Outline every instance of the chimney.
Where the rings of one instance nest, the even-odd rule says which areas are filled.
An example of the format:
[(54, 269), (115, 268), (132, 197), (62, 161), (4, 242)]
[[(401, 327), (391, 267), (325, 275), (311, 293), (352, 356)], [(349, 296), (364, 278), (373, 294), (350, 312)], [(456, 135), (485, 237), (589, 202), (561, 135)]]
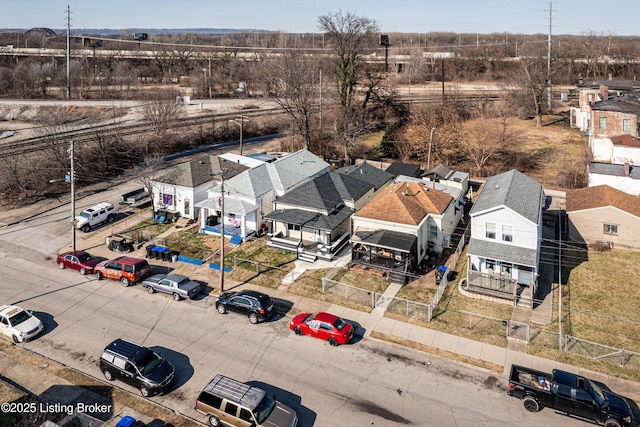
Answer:
[(581, 85), (585, 82), (584, 81), (580, 73), (578, 77), (579, 79), (578, 84)]
[(612, 79), (612, 73), (609, 73), (608, 76), (608, 80), (611, 81)]
[(605, 101), (608, 100), (608, 87), (603, 85), (600, 85), (600, 90), (601, 100)]
[(629, 162), (625, 162), (624, 165), (624, 175), (625, 177), (629, 177), (630, 173), (630, 166)]

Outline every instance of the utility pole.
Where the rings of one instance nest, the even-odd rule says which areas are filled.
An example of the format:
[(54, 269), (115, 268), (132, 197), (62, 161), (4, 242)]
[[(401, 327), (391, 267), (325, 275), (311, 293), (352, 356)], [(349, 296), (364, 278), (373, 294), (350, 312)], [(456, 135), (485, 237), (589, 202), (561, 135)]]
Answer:
[(433, 133), (436, 129), (436, 127), (432, 127), (430, 131), (430, 135), (428, 151), (428, 160), (427, 169), (430, 169), (430, 163), (431, 153), (432, 141)]
[(71, 188), (71, 222), (72, 244), (72, 251), (76, 252), (76, 229), (75, 214), (76, 210), (75, 203), (76, 199), (75, 192), (75, 171), (74, 167), (75, 157), (75, 146), (74, 141), (70, 141), (70, 176), (69, 176)]
[(562, 321), (562, 268), (561, 264), (562, 236), (562, 210), (560, 206), (558, 208), (558, 228), (559, 232), (558, 245), (558, 290), (559, 294), (558, 303), (558, 314), (559, 336), (559, 350), (562, 350), (563, 346)]
[(221, 211), (220, 221), (221, 225), (221, 232), (220, 269), (220, 292), (224, 292), (224, 262), (225, 248), (224, 225), (224, 171), (220, 171), (221, 183), (221, 199), (220, 203)]
[(549, 22), (548, 41), (547, 64), (547, 68), (548, 84), (547, 88), (548, 98), (548, 110), (551, 111), (552, 109), (552, 93), (551, 70), (551, 45), (552, 23), (552, 1), (549, 4)]
[[(70, 69), (70, 24), (71, 16), (70, 7), (68, 4), (67, 9), (67, 30), (66, 39), (67, 43), (66, 48), (66, 67), (67, 91), (66, 96), (67, 94), (67, 99), (71, 99), (71, 92)], [(75, 244), (74, 249), (75, 251)], [(75, 238), (75, 233), (74, 236)]]
[(322, 71), (320, 68), (319, 73), (319, 108), (319, 125), (320, 133), (322, 136), (322, 88)]

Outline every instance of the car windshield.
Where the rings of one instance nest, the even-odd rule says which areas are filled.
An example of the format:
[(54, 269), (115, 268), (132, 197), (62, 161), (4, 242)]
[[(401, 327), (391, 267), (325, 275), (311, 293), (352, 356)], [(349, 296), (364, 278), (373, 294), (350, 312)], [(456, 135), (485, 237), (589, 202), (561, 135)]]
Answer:
[(85, 263), (93, 259), (94, 257), (91, 255), (87, 253), (84, 254), (78, 257), (79, 261), (83, 263)]
[(334, 327), (335, 326), (337, 330), (342, 331), (348, 323), (343, 320), (344, 319), (338, 318), (337, 319), (334, 323)]
[(602, 405), (605, 399), (604, 393), (600, 387), (589, 379), (587, 379), (587, 382), (590, 387), (593, 391), (593, 393), (592, 394), (596, 401), (600, 406)]
[(159, 366), (162, 361), (162, 359), (159, 355), (152, 351), (148, 351), (146, 355), (137, 364), (140, 371), (143, 375), (147, 375)]
[(185, 277), (177, 283), (179, 284), (177, 285), (183, 285), (189, 282), (190, 280), (189, 278)]
[(259, 425), (262, 425), (274, 409), (276, 402), (271, 396), (265, 395), (264, 399), (260, 403), (256, 408), (253, 413), (253, 414)]
[(9, 318), (11, 325), (15, 327), (16, 326), (24, 322), (30, 318), (31, 316), (27, 311), (23, 310), (13, 316)]

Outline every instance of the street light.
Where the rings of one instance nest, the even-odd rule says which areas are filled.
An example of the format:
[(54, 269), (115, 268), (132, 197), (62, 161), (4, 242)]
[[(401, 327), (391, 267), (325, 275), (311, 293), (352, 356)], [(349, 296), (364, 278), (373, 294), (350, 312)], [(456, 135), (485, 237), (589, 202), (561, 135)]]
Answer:
[(241, 115), (237, 118), (241, 121), (233, 120), (234, 119), (228, 120), (231, 122), (239, 126), (240, 128), (239, 142), (240, 150), (240, 154), (242, 157), (243, 153), (243, 124), (246, 117), (246, 116)]
[(224, 244), (225, 246), (224, 229), (224, 173), (230, 170), (229, 168), (222, 168), (219, 172), (213, 175), (220, 176), (221, 181), (220, 184), (221, 192), (221, 196), (219, 201), (220, 207), (220, 234), (221, 238), (220, 261), (220, 291), (223, 292), (224, 290), (224, 259), (225, 251)]

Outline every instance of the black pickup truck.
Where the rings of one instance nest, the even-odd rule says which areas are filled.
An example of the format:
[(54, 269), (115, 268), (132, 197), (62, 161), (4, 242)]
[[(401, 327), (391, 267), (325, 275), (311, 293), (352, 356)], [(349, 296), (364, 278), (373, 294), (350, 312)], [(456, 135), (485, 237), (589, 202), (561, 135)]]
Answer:
[(524, 408), (531, 412), (537, 412), (545, 406), (570, 415), (593, 421), (606, 427), (617, 427), (630, 425), (632, 421), (630, 405), (624, 397), (614, 393), (604, 384), (566, 371), (554, 370), (551, 374), (516, 365), (512, 365), (509, 379), (508, 394), (523, 400)]

